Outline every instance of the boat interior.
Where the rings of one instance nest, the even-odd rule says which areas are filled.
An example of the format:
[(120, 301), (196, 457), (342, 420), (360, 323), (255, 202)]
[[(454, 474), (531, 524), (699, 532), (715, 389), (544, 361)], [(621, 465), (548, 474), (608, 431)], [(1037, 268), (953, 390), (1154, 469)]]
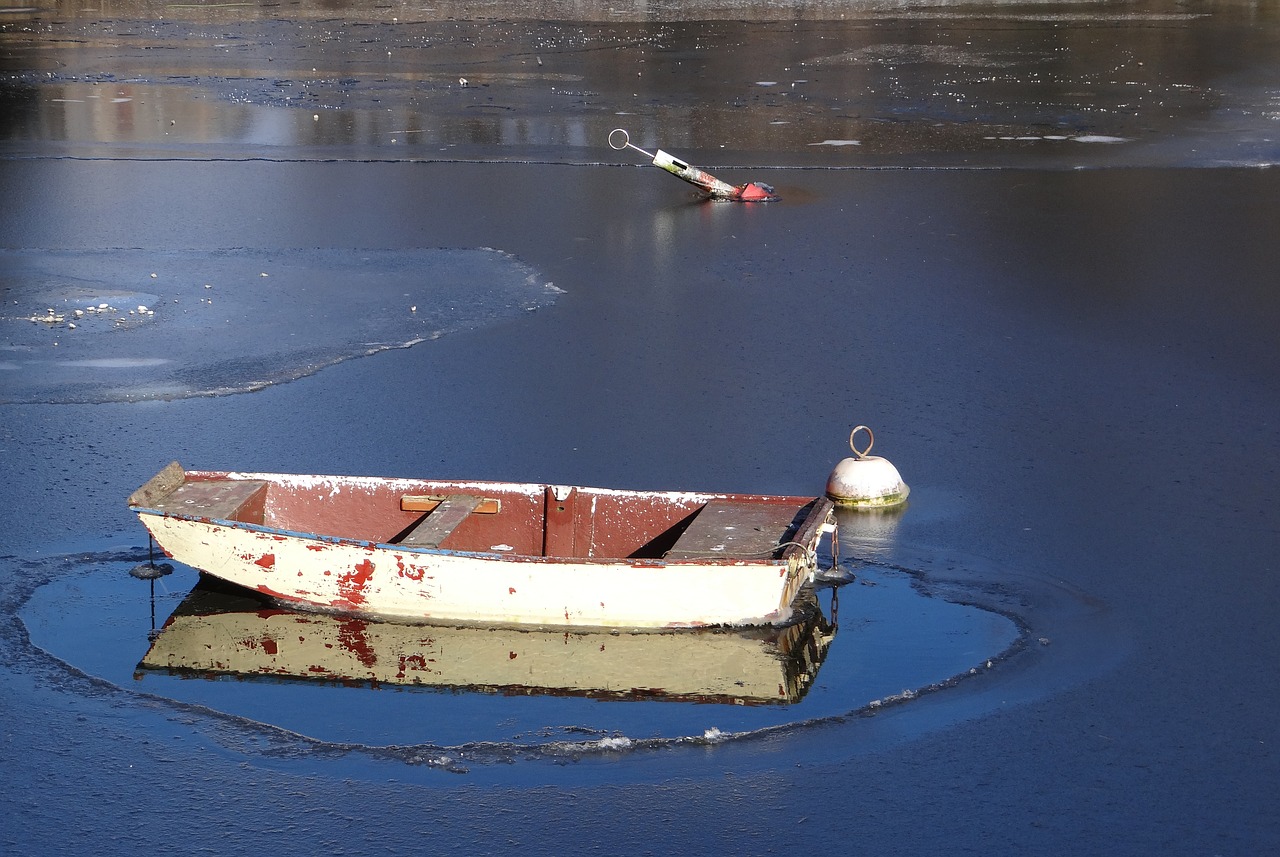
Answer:
[(792, 549), (783, 545), (800, 538), (815, 504), (828, 501), (797, 497), (609, 490), (569, 486), (255, 474), (231, 474), (184, 470), (175, 462), (130, 496), (130, 507), (189, 517), (240, 522), (307, 535), (401, 545), (405, 548), (563, 558), (770, 561)]

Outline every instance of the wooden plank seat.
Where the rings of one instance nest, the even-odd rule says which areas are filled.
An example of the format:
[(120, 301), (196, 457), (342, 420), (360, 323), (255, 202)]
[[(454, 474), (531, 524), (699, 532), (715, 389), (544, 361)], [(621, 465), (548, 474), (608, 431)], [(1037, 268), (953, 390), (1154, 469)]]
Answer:
[(417, 511), (425, 507), (426, 514), (398, 542), (402, 545), (436, 549), (472, 512), (495, 513), (501, 508), (499, 502), (476, 496), (459, 494), (440, 497), (402, 497), (401, 509)]
[[(405, 495), (401, 497), (400, 506), (402, 510), (407, 511), (430, 512), (436, 509), (447, 497), (443, 495)], [(481, 498), (479, 504), (473, 511), (480, 514), (495, 514), (501, 510), (501, 500), (497, 498)]]
[(666, 559), (689, 559), (725, 557), (767, 557), (777, 549), (779, 544), (791, 536), (799, 520), (803, 519), (807, 507), (798, 514), (794, 506), (734, 503), (730, 500), (711, 500), (702, 509), (666, 554)]
[(261, 521), (267, 482), (258, 480), (231, 480), (199, 481), (185, 481), (162, 497), (153, 498), (152, 507), (163, 513), (249, 522)]

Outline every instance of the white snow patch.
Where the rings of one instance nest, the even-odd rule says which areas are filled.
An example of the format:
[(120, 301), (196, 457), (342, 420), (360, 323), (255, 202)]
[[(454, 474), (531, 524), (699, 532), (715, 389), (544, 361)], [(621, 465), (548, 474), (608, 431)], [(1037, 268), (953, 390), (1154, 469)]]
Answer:
[(869, 704), (869, 708), (878, 708), (886, 704), (908, 701), (917, 697), (917, 691), (909, 689), (904, 689), (901, 693), (887, 696), (882, 699), (873, 700)]
[(624, 736), (618, 737), (607, 737), (599, 739), (596, 744), (600, 749), (610, 751), (618, 751), (630, 749), (633, 745), (633, 740)]

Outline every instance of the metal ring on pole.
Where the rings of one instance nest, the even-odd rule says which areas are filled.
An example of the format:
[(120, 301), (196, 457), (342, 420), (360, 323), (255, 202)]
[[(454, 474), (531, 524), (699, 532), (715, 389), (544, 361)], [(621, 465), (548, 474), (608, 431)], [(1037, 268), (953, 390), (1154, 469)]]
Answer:
[[(609, 144), (613, 149), (621, 151), (629, 146), (629, 133), (624, 129), (619, 128), (613, 130), (609, 133), (608, 140)], [(614, 144), (614, 135), (621, 134), (621, 145)]]
[[(630, 143), (629, 138), (629, 133), (624, 129), (619, 128), (611, 131), (608, 137), (608, 142), (611, 148), (620, 151), (629, 148), (638, 152), (644, 155), (651, 160), (655, 159), (655, 155), (640, 148)], [(615, 144), (613, 136), (621, 134), (621, 144)]]

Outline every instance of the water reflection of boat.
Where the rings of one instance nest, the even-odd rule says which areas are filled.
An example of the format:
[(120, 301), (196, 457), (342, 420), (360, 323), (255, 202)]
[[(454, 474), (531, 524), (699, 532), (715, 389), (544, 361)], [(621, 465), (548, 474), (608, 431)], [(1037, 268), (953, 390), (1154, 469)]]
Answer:
[(835, 632), (807, 587), (799, 599), (803, 619), (783, 627), (695, 629), (669, 631), (543, 630), (378, 623), (347, 615), (289, 611), (253, 593), (205, 576), (169, 618), (139, 665), (138, 678), (155, 670), (185, 677), (309, 680), (368, 685), (403, 685), (512, 694), (568, 695), (615, 699), (657, 699), (754, 705), (794, 703), (802, 698), (815, 677)]
[(826, 498), (617, 490), (555, 485), (187, 471), (174, 462), (132, 495), (128, 503), (168, 555), (197, 569), (303, 608), (412, 621), (575, 627), (634, 628), (786, 624), (795, 594), (817, 571), (816, 548), (823, 533), (833, 528), (832, 503)]

